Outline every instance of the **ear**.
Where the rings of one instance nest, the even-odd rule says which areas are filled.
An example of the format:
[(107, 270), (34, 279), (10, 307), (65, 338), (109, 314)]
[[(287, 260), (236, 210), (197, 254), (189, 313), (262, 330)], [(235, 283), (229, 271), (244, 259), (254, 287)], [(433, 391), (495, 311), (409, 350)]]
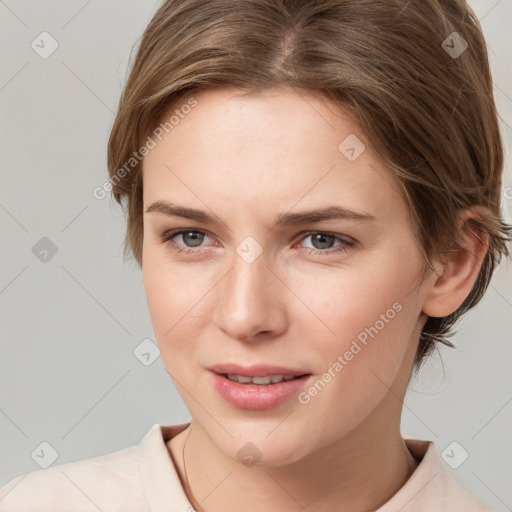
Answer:
[(457, 310), (469, 294), (480, 270), (488, 248), (489, 236), (484, 230), (477, 230), (475, 224), (468, 222), (471, 218), (478, 219), (481, 213), (487, 211), (481, 207), (473, 207), (462, 212), (459, 217), (459, 225), (458, 240), (454, 241), (448, 252), (443, 254), (442, 259), (437, 260), (436, 269), (436, 274), (432, 276), (432, 284), (426, 294), (423, 311), (428, 317), (444, 317)]

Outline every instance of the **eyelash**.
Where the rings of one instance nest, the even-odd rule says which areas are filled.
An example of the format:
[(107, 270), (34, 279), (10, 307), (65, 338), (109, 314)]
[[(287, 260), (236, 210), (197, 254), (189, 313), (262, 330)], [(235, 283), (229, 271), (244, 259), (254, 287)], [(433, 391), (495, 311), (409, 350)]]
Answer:
[[(335, 233), (319, 231), (311, 231), (304, 234), (301, 241), (312, 235), (318, 234), (330, 236), (343, 243), (336, 248), (327, 250), (322, 250), (307, 248), (305, 248), (308, 254), (321, 255), (331, 255), (347, 251), (349, 247), (356, 245), (354, 241), (342, 237)], [(174, 238), (182, 234), (191, 233), (198, 233), (202, 235), (209, 236), (206, 232), (194, 229), (180, 229), (165, 233), (161, 239), (162, 243), (169, 246), (173, 250), (179, 253), (186, 253), (188, 254), (201, 252), (199, 250), (188, 248), (181, 246), (174, 241)]]

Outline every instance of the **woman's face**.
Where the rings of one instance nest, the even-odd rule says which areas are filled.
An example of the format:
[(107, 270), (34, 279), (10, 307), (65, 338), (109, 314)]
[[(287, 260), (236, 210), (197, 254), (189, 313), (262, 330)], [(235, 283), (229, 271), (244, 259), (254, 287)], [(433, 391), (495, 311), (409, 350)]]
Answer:
[[(164, 364), (196, 423), (222, 452), (235, 460), (253, 456), (263, 464), (278, 465), (296, 461), (355, 432), (397, 428), (401, 409), (400, 399), (409, 378), (420, 331), (426, 318), (421, 312), (429, 279), (418, 286), (424, 263), (413, 235), (412, 226), (399, 185), (372, 154), (363, 134), (343, 110), (306, 92), (284, 89), (262, 95), (242, 96), (240, 90), (206, 90), (195, 96), (194, 108), (174, 106), (179, 121), (144, 158), (143, 196), (144, 202), (143, 278), (151, 319)], [(263, 377), (272, 375), (277, 382), (284, 376), (295, 378), (273, 383), (234, 382), (221, 374)]]

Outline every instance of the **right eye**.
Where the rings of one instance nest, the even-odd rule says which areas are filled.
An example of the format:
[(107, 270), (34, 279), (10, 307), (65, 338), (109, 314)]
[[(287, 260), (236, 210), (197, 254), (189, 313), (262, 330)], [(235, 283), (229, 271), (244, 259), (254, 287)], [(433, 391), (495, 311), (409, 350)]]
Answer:
[[(188, 253), (196, 253), (200, 251), (193, 249), (193, 247), (200, 247), (201, 243), (207, 235), (203, 231), (192, 229), (178, 229), (180, 230), (175, 230), (165, 233), (160, 240), (174, 250), (179, 253), (183, 252)], [(184, 244), (179, 243), (174, 240), (180, 237)]]

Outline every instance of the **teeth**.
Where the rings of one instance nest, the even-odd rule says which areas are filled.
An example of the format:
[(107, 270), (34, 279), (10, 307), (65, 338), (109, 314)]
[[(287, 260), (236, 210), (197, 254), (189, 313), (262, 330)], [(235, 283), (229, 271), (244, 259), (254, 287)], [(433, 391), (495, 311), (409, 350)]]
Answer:
[(265, 376), (267, 377), (252, 377), (251, 380), (253, 383), (263, 385), (270, 384), (271, 382), (271, 377), (269, 376)]
[(293, 376), (274, 375), (262, 377), (254, 377), (244, 376), (233, 374), (227, 374), (227, 379), (244, 384), (253, 383), (253, 384), (264, 385), (279, 383), (283, 381), (288, 381), (297, 377)]

